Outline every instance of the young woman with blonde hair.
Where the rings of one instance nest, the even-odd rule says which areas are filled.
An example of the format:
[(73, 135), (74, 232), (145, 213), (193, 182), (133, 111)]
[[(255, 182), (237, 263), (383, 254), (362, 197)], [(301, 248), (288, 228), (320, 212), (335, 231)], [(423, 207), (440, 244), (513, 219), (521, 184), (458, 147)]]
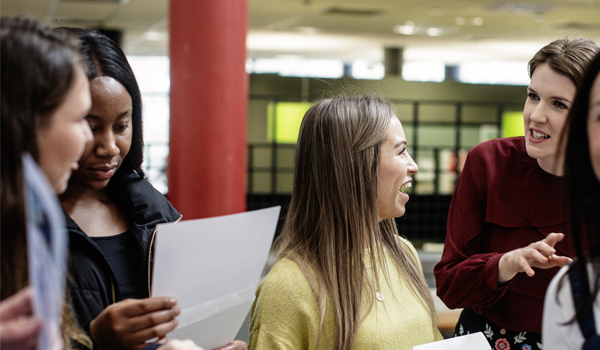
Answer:
[(293, 193), (283, 231), (277, 242), (279, 260), (258, 288), (256, 301), (252, 309), (249, 344), (250, 349), (411, 349), (416, 345), (442, 339), (436, 325), (436, 314), (432, 299), (423, 277), (419, 260), (414, 247), (406, 240), (399, 237), (394, 219), (403, 215), (409, 196), (401, 190), (409, 187), (418, 167), (408, 153), (404, 132), (392, 106), (381, 99), (370, 97), (341, 97), (320, 101), (308, 110), (302, 122), (296, 152)]

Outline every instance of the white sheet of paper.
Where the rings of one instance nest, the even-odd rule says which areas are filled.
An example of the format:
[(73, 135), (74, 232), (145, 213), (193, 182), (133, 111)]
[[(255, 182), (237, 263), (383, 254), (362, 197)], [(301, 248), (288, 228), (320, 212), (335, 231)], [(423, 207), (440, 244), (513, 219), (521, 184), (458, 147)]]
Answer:
[(434, 342), (413, 347), (413, 350), (488, 350), (492, 349), (482, 332), (475, 333)]
[(241, 326), (255, 298), (255, 292), (268, 256), (279, 217), (280, 206), (238, 214), (157, 225), (157, 233), (154, 257), (152, 297), (167, 296), (176, 298), (180, 309), (179, 326), (167, 336), (171, 339), (191, 339), (205, 349), (213, 349), (225, 345), (233, 340)]

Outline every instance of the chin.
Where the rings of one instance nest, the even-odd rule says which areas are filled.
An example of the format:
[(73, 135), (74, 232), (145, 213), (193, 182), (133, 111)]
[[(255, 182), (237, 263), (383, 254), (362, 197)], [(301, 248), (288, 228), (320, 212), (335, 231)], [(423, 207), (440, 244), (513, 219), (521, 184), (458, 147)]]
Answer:
[(67, 187), (67, 183), (66, 183), (58, 185), (53, 186), (55, 191), (56, 195), (60, 195), (64, 193), (66, 191)]
[(67, 189), (68, 185), (68, 181), (70, 177), (70, 174), (63, 179), (61, 179), (55, 183), (51, 184), (54, 189), (56, 194), (59, 195), (63, 194)]
[(526, 153), (532, 158), (537, 159), (543, 157), (545, 152), (539, 148), (527, 143), (526, 144)]

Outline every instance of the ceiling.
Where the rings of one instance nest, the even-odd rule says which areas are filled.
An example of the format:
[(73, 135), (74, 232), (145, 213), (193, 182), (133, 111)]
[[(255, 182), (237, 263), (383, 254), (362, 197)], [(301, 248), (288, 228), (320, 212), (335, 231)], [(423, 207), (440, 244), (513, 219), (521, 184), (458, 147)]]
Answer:
[[(430, 60), (453, 64), (471, 60), (527, 60), (542, 46), (555, 39), (567, 36), (587, 36), (600, 44), (600, 0), (528, 0), (522, 1), (490, 0), (249, 0), (249, 33), (247, 41), (249, 57), (272, 57), (280, 55), (290, 55), (313, 58), (339, 58), (349, 61), (357, 59), (382, 60), (384, 47), (403, 47), (405, 60)], [(3, 16), (26, 14), (49, 22), (54, 25), (81, 26), (122, 30), (124, 50), (129, 54), (166, 55), (168, 42), (168, 0), (1, 0), (0, 9)]]

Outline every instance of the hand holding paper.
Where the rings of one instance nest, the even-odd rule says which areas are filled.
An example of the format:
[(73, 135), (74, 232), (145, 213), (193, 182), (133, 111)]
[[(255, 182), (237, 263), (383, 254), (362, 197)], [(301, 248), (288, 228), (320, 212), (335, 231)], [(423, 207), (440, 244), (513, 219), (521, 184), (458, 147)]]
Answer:
[(90, 324), (90, 330), (92, 337), (101, 349), (138, 348), (142, 348), (149, 339), (162, 338), (177, 326), (178, 322), (175, 318), (180, 312), (175, 299), (163, 297), (156, 298), (134, 299), (127, 299), (108, 306)]
[[(232, 342), (243, 322), (254, 300), (255, 290), (259, 282), (262, 271), (267, 259), (279, 217), (280, 207), (275, 207), (255, 211), (213, 218), (185, 221), (174, 224), (159, 224), (157, 230), (153, 276), (153, 296), (166, 296), (175, 297), (181, 310), (178, 327), (169, 334), (169, 338), (191, 339), (205, 349), (213, 349)], [(223, 253), (227, 253), (227, 259), (223, 259)]]

